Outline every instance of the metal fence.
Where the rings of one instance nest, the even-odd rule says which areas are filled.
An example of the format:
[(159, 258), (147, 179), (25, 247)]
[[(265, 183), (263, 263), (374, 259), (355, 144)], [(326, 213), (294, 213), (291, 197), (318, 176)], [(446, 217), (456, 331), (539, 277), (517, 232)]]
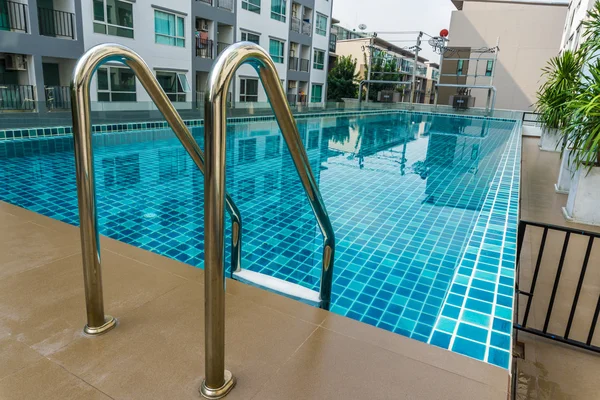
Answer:
[(5, 6), (2, 13), (0, 13), (0, 30), (7, 30), (16, 31), (29, 32), (28, 15), (28, 5), (8, 0), (4, 2)]
[(289, 62), (288, 69), (292, 71), (297, 71), (299, 66), (299, 59), (296, 57), (289, 57)]
[(310, 60), (306, 59), (300, 59), (300, 71), (305, 72), (309, 72), (310, 62)]
[(73, 13), (39, 7), (38, 8), (38, 18), (40, 34), (45, 36), (62, 37), (74, 39), (75, 37), (75, 17)]
[(212, 0), (197, 0), (195, 1), (200, 1), (208, 4), (212, 6)]
[(45, 95), (46, 105), (49, 110), (70, 110), (71, 106), (70, 95), (70, 90), (69, 86), (45, 86)]
[(36, 109), (35, 98), (35, 87), (32, 85), (0, 85), (0, 110), (23, 110), (32, 111)]
[(217, 0), (217, 6), (220, 8), (225, 9), (231, 11), (233, 10), (233, 0)]
[(227, 43), (219, 42), (217, 44), (217, 54), (221, 54), (227, 47), (231, 45), (231, 43)]
[(300, 19), (296, 17), (292, 17), (291, 20), (291, 26), (290, 30), (297, 33), (300, 33), (301, 27), (301, 21)]
[(196, 56), (204, 58), (213, 58), (213, 50), (214, 44), (212, 40), (197, 38), (196, 39)]
[(541, 125), (540, 117), (540, 113), (530, 112), (524, 112), (523, 114), (522, 121), (523, 125), (532, 125), (537, 126)]

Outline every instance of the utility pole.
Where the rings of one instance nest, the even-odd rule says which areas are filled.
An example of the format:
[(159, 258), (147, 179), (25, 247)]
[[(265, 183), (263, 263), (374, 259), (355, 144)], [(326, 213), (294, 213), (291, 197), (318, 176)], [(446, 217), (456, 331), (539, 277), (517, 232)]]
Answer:
[(369, 42), (369, 58), (367, 84), (366, 101), (367, 102), (369, 101), (370, 85), (372, 67), (373, 51), (373, 38), (375, 34), (373, 34), (370, 39)]
[(411, 90), (411, 96), (410, 103), (414, 103), (415, 101), (416, 87), (416, 76), (418, 64), (418, 59), (419, 51), (421, 50), (420, 46), (421, 44), (421, 40), (423, 36), (423, 32), (419, 32), (418, 38), (417, 39), (417, 43), (415, 47), (415, 59), (413, 69), (412, 79)]

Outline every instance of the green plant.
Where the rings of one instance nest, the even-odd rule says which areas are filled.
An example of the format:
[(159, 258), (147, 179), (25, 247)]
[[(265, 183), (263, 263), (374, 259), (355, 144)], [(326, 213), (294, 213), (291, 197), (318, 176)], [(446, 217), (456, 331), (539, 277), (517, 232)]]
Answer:
[(580, 93), (575, 96), (565, 107), (570, 115), (570, 119), (564, 130), (564, 134), (567, 142), (567, 146), (578, 150), (571, 153), (569, 163), (577, 169), (581, 169), (585, 168), (589, 172), (593, 166), (600, 166), (600, 60), (596, 60), (593, 64), (589, 65), (589, 71), (583, 79), (580, 85)]
[(355, 98), (356, 96), (358, 86), (356, 82), (358, 78), (358, 73), (355, 73), (357, 61), (350, 56), (343, 56), (338, 58), (335, 65), (328, 74), (328, 83), (327, 100), (339, 102), (344, 98)]
[(540, 114), (540, 119), (545, 129), (557, 129), (561, 130), (565, 128), (569, 122), (570, 118), (570, 111), (565, 105), (575, 97), (580, 86), (581, 76), (583, 61), (582, 53), (566, 50), (561, 54), (549, 60), (548, 64), (543, 70), (542, 76), (546, 78), (546, 80), (537, 92), (537, 101), (535, 105), (536, 112)]

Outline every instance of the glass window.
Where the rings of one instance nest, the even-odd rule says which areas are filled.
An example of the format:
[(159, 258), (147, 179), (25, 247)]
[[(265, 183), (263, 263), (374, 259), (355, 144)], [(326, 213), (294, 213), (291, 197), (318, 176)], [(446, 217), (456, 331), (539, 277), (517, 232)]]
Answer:
[(155, 34), (155, 42), (159, 44), (163, 44), (180, 47), (185, 47), (185, 27), (184, 18), (171, 13), (155, 10), (154, 14)]
[(242, 0), (242, 8), (246, 10), (260, 14), (261, 1), (259, 0)]
[(240, 78), (240, 102), (258, 102), (258, 79), (244, 78)]
[(129, 68), (113, 67), (103, 67), (98, 69), (97, 74), (97, 79), (98, 101), (119, 102), (136, 102), (136, 81), (134, 73)]
[(247, 41), (252, 42), (258, 44), (260, 44), (260, 35), (248, 32), (242, 31), (241, 34), (241, 40), (243, 41)]
[(492, 60), (488, 60), (487, 62), (485, 75), (488, 76), (492, 76), (493, 68), (494, 61)]
[(314, 50), (313, 59), (313, 67), (314, 69), (323, 70), (324, 68), (324, 64), (325, 52), (321, 50), (316, 49)]
[(286, 21), (286, 12), (287, 4), (286, 0), (271, 0), (271, 18), (279, 21), (284, 22)]
[(324, 36), (328, 35), (327, 34), (327, 20), (328, 20), (327, 16), (317, 13), (316, 24), (316, 30), (315, 28), (316, 34), (317, 34)]
[(93, 0), (94, 23), (93, 28), (95, 33), (99, 33), (130, 38), (134, 38), (133, 23), (133, 4), (125, 1), (117, 0)]
[(269, 53), (273, 59), (275, 63), (283, 63), (284, 61), (284, 42), (278, 40), (272, 39), (270, 39)]
[(464, 60), (458, 60), (457, 65), (457, 75), (459, 76), (463, 75)]
[(170, 100), (174, 102), (184, 102), (188, 99), (186, 94), (191, 91), (186, 75), (184, 73), (180, 73), (165, 71), (156, 71), (156, 78)]
[(311, 90), (311, 103), (320, 103), (322, 100), (322, 91), (323, 85), (317, 84), (313, 84)]

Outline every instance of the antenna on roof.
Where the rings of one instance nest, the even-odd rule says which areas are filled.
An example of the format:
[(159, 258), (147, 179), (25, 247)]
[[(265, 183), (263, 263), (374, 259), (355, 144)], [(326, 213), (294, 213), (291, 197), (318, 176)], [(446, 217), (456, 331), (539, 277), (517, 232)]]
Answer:
[(367, 25), (363, 24), (361, 24), (358, 26), (359, 30), (363, 31), (367, 29)]

